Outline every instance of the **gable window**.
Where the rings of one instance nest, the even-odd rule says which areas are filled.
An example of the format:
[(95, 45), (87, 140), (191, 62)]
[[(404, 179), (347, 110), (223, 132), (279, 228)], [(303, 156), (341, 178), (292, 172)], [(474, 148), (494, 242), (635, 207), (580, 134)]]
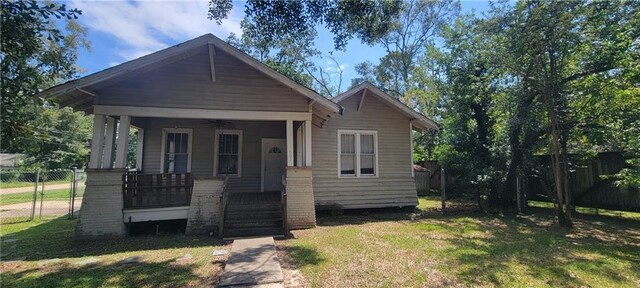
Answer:
[(162, 150), (162, 173), (186, 173), (191, 171), (191, 144), (192, 140), (191, 133), (191, 129), (178, 129), (167, 128), (163, 129)]
[(218, 175), (241, 176), (242, 147), (242, 130), (216, 130), (216, 149), (215, 166), (216, 174)]
[(343, 130), (338, 130), (338, 165), (339, 177), (376, 177), (378, 172), (377, 150), (377, 131)]

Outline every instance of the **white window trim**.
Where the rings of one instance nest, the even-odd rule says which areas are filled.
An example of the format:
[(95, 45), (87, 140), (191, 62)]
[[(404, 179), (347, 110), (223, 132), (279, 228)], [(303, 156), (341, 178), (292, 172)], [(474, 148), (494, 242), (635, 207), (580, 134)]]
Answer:
[[(378, 135), (377, 130), (337, 130), (337, 164), (338, 168), (337, 172), (338, 178), (378, 178), (380, 173), (379, 170)], [(341, 175), (341, 134), (355, 134), (356, 156), (355, 171), (355, 175)], [(375, 157), (375, 166), (373, 175), (369, 174), (361, 174), (360, 163), (361, 154), (360, 151), (360, 135), (374, 135)]]
[(167, 133), (188, 133), (188, 155), (187, 168), (187, 172), (191, 172), (192, 155), (193, 133), (193, 129), (183, 128), (163, 128), (162, 133), (161, 157), (160, 173), (164, 173), (165, 157), (166, 143)]
[[(214, 156), (214, 176), (227, 176), (237, 178), (241, 177), (242, 171), (242, 160), (243, 134), (243, 130), (221, 130), (219, 129), (215, 131)], [(219, 136), (223, 134), (239, 135), (238, 144), (238, 174), (222, 174), (218, 175), (218, 163), (219, 153), (218, 155), (219, 147)]]

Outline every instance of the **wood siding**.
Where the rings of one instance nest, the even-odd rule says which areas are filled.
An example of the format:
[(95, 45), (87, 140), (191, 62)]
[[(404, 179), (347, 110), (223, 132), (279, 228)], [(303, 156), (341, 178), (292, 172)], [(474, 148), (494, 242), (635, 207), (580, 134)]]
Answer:
[[(323, 128), (313, 126), (313, 179), (315, 202), (320, 208), (339, 207), (343, 209), (409, 206), (417, 206), (417, 195), (415, 185), (411, 173), (409, 119), (372, 96), (365, 97), (361, 110), (357, 112), (357, 107), (361, 100), (361, 96), (353, 96), (340, 103), (345, 109), (343, 116), (336, 117), (326, 122)], [(378, 178), (338, 178), (337, 133), (338, 129), (359, 130), (373, 130), (378, 131), (378, 149), (379, 165)]]
[[(214, 149), (215, 129), (210, 125), (204, 124), (206, 120), (195, 120), (150, 118), (144, 121), (145, 136), (143, 158), (143, 172), (148, 173), (159, 173), (161, 169), (161, 156), (162, 134), (163, 128), (171, 128), (175, 127), (192, 129), (192, 150), (191, 171), (194, 177), (211, 177), (214, 172)], [(275, 138), (284, 139), (286, 134), (284, 121), (263, 122), (251, 121), (235, 121), (221, 129), (230, 130), (242, 130), (243, 134), (241, 178), (229, 178), (228, 192), (259, 192), (261, 183), (261, 138)]]
[(137, 76), (123, 79), (110, 86), (101, 88), (95, 91), (99, 96), (96, 104), (105, 105), (114, 105), (209, 109), (232, 110), (308, 112), (308, 99), (244, 63), (219, 50), (216, 51), (215, 62), (216, 81), (212, 81), (209, 60), (208, 50), (203, 47), (190, 56), (171, 63), (142, 73)]

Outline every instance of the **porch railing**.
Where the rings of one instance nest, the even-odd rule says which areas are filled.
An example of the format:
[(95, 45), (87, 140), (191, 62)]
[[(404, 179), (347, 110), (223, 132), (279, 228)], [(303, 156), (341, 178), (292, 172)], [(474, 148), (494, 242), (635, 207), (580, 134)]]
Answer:
[(191, 173), (177, 174), (150, 174), (130, 173), (123, 174), (123, 186), (124, 208), (133, 209), (158, 208), (169, 207), (186, 206), (190, 205), (193, 186), (193, 179)]

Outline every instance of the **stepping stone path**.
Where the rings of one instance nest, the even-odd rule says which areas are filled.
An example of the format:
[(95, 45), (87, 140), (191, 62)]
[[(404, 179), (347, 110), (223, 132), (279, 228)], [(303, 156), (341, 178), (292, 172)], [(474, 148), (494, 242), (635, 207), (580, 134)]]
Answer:
[(274, 240), (271, 237), (258, 238), (235, 240), (232, 246), (231, 254), (226, 263), (225, 269), (219, 283), (219, 287), (240, 286), (259, 285), (259, 287), (283, 287), (283, 276), (280, 264), (277, 258)]
[(140, 256), (133, 256), (125, 258), (123, 260), (119, 261), (119, 264), (134, 264), (139, 263), (141, 262), (143, 258)]
[(214, 255), (212, 256), (223, 256), (228, 254), (228, 250), (214, 250), (212, 254)]
[(193, 258), (191, 254), (186, 254), (181, 257), (176, 259), (175, 262), (178, 263), (188, 261), (192, 259)]
[(93, 258), (87, 258), (87, 259), (76, 262), (76, 265), (81, 266), (93, 265), (101, 261), (101, 259), (91, 257)]

